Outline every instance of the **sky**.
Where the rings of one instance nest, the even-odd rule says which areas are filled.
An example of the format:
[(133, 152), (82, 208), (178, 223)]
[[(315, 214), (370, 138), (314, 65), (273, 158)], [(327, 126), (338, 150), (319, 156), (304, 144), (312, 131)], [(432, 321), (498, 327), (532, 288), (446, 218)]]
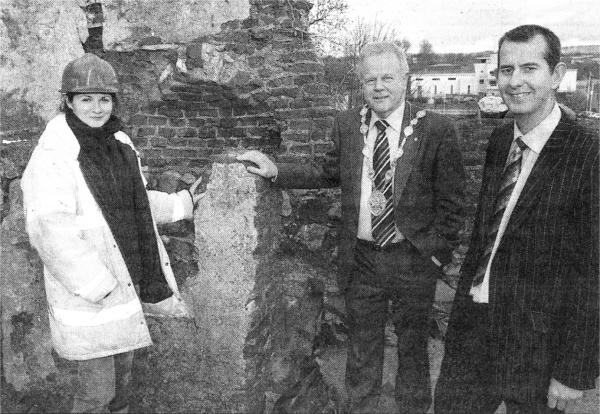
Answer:
[(412, 44), (410, 52), (418, 52), (420, 42), (426, 38), (433, 46), (433, 50), (438, 53), (459, 52), (468, 53), (489, 50), (495, 50), (498, 39), (508, 30), (522, 24), (538, 24), (549, 28), (557, 34), (564, 46), (600, 44), (600, 0), (346, 0), (348, 5), (348, 17), (351, 22), (361, 17), (367, 21), (377, 20), (394, 25), (401, 38), (407, 37)]

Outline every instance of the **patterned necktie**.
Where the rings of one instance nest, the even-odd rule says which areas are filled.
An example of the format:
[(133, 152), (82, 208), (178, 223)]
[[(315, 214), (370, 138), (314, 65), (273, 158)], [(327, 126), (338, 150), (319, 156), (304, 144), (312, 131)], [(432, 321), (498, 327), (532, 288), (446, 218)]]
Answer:
[(389, 144), (386, 134), (386, 130), (389, 125), (385, 120), (379, 120), (374, 123), (378, 130), (377, 136), (373, 153), (373, 165), (374, 177), (373, 179), (374, 187), (373, 191), (380, 191), (385, 197), (385, 206), (380, 214), (371, 216), (372, 230), (372, 236), (376, 244), (383, 247), (393, 239), (395, 235), (395, 226), (393, 214), (393, 204), (390, 153)]
[(521, 164), (522, 154), (526, 145), (519, 136), (515, 141), (516, 144), (509, 156), (504, 170), (500, 187), (496, 200), (494, 208), (494, 214), (490, 219), (491, 224), (487, 235), (485, 249), (483, 255), (480, 260), (473, 283), (473, 287), (482, 284), (490, 260), (492, 251), (497, 237), (499, 228), (507, 205), (519, 176), (521, 169)]

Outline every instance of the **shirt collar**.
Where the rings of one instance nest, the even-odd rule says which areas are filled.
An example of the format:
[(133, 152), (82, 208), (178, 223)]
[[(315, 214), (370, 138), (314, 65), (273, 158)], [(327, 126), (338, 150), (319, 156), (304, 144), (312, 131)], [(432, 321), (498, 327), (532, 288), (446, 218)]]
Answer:
[[(385, 119), (389, 124), (391, 128), (393, 128), (397, 132), (401, 131), (402, 124), (404, 111), (405, 107), (405, 101), (397, 108), (387, 117)], [(380, 119), (374, 111), (372, 111), (372, 116), (370, 124), (370, 129), (376, 121)]]
[(514, 124), (514, 139), (521, 136), (523, 141), (527, 146), (527, 147), (538, 154), (541, 152), (544, 146), (560, 121), (561, 113), (558, 103), (555, 103), (553, 110), (550, 113), (542, 122), (526, 134), (522, 134), (515, 121)]

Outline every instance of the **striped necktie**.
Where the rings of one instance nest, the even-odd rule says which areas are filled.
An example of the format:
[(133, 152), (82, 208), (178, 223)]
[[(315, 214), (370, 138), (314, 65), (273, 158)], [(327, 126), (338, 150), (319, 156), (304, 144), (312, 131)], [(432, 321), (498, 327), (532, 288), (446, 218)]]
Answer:
[(395, 226), (393, 214), (392, 180), (391, 174), (390, 151), (386, 130), (389, 125), (385, 120), (379, 120), (374, 123), (378, 130), (373, 153), (374, 191), (380, 191), (385, 197), (385, 206), (380, 214), (371, 216), (372, 230), (372, 236), (376, 244), (383, 247), (391, 241), (395, 235)]
[(519, 176), (521, 168), (522, 153), (527, 146), (519, 136), (515, 141), (516, 145), (514, 145), (506, 163), (494, 208), (494, 213), (490, 220), (490, 224), (486, 240), (485, 250), (480, 260), (472, 286), (478, 286), (483, 282), (489, 263), (500, 225), (507, 205)]

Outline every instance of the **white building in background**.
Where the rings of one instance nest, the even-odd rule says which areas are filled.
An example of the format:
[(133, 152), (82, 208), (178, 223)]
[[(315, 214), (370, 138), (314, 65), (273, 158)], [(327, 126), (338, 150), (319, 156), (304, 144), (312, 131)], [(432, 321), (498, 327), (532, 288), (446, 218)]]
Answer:
[(425, 71), (411, 75), (411, 90), (413, 97), (441, 97), (445, 95), (477, 95), (478, 89), (474, 79), (472, 70), (463, 68), (457, 65), (443, 64), (436, 64), (428, 67)]
[[(488, 96), (499, 96), (496, 74), (497, 68), (497, 54), (493, 53), (488, 56), (478, 57), (472, 67), (448, 64), (441, 64), (431, 65), (421, 72), (411, 74), (411, 93), (413, 97), (436, 98), (441, 98), (447, 95), (474, 95), (479, 97)], [(568, 69), (559, 87), (558, 92), (576, 92), (577, 69)]]
[(493, 53), (488, 56), (478, 57), (473, 65), (474, 67), (474, 73), (478, 86), (478, 96), (499, 96), (499, 91), (498, 91), (496, 74), (497, 68), (497, 53)]
[(576, 92), (577, 80), (577, 69), (567, 69), (566, 73), (557, 91), (558, 93), (564, 92), (569, 93)]

